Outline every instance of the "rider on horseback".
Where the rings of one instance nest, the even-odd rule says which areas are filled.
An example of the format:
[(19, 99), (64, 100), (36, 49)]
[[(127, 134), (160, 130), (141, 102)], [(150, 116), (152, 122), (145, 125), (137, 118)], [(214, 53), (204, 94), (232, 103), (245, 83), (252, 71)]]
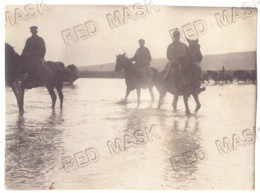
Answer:
[[(164, 80), (169, 79), (167, 78), (171, 78), (175, 81), (170, 82), (174, 85), (170, 85), (171, 88), (180, 89), (182, 90), (188, 88), (186, 87), (190, 85), (191, 80), (193, 80), (193, 86), (191, 87), (195, 87), (198, 88), (198, 92), (200, 92), (204, 90), (204, 88), (200, 88), (200, 81), (201, 69), (199, 65), (200, 64), (195, 64), (195, 68), (194, 69), (193, 74), (189, 74), (190, 69), (186, 69), (192, 67), (190, 66), (183, 66), (182, 63), (189, 55), (189, 53), (187, 45), (181, 42), (180, 41), (180, 33), (177, 28), (176, 28), (173, 34), (174, 41), (168, 46), (167, 53), (167, 57), (169, 61), (170, 62), (166, 65), (165, 70)], [(171, 72), (173, 72), (173, 77), (170, 77)], [(191, 79), (191, 76), (195, 77), (193, 78), (195, 79)]]
[(43, 39), (37, 35), (37, 26), (32, 26), (31, 28), (30, 26), (30, 31), (33, 35), (27, 39), (26, 43), (21, 56), (22, 56), (25, 65), (25, 69), (24, 70), (30, 81), (31, 82), (39, 81), (43, 81), (47, 78), (45, 73), (43, 72), (47, 71), (45, 70), (50, 71), (46, 65), (44, 65), (45, 63), (44, 58), (46, 51), (45, 43)]
[[(173, 34), (174, 41), (168, 46), (167, 53), (167, 57), (169, 61), (169, 62), (166, 66), (165, 70), (165, 74), (164, 79), (166, 80), (168, 77), (172, 69), (176, 69), (175, 72), (176, 72), (174, 77), (172, 78), (179, 78), (179, 80), (181, 79), (182, 85), (184, 87), (186, 86), (186, 82), (183, 76), (181, 64), (181, 62), (180, 60), (188, 55), (188, 50), (187, 45), (181, 42), (180, 41), (180, 33), (177, 28), (176, 28)], [(180, 81), (176, 81), (173, 81), (176, 83), (180, 83)], [(170, 85), (176, 87), (178, 86), (176, 85)]]
[(145, 41), (144, 39), (140, 39), (139, 42), (140, 47), (137, 50), (133, 58), (131, 58), (131, 61), (135, 61), (138, 66), (140, 69), (142, 73), (142, 78), (146, 81), (150, 81), (151, 77), (149, 70), (151, 59), (151, 57), (149, 49), (144, 46), (145, 45)]

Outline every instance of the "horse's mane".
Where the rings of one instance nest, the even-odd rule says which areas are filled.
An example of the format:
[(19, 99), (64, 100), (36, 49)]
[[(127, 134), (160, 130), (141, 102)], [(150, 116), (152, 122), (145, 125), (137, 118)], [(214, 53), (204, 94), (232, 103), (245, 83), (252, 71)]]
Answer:
[(16, 53), (17, 52), (13, 49), (15, 48), (13, 47), (7, 43), (5, 43), (5, 66), (6, 68), (10, 67), (9, 68), (17, 65), (18, 63), (19, 58), (20, 60), (20, 55)]
[(5, 44), (5, 49), (8, 49), (13, 51), (14, 52), (15, 52), (14, 49), (10, 44), (6, 43)]
[(129, 58), (124, 55), (126, 54), (122, 54), (120, 55), (119, 53), (119, 57), (118, 55), (117, 59), (121, 58), (121, 59), (125, 60), (126, 64), (127, 64), (125, 70), (129, 71), (127, 72), (135, 73), (138, 67), (138, 66), (132, 63)]
[(15, 48), (10, 45), (11, 44), (5, 43), (5, 53), (7, 53), (13, 55), (19, 56), (19, 54), (17, 54), (15, 50), (13, 49)]
[(189, 42), (188, 49), (189, 54), (193, 59), (194, 57), (195, 56), (191, 53), (194, 53), (196, 49), (200, 51), (198, 52), (196, 52), (195, 59), (198, 60), (194, 62), (199, 63), (200, 63), (203, 58), (203, 57), (200, 50), (200, 46), (198, 42), (199, 41), (198, 39), (194, 40), (192, 40), (188, 39), (188, 44)]
[(8, 85), (12, 84), (12, 81), (16, 79), (20, 74), (23, 68), (23, 66), (20, 62), (19, 64), (20, 56), (20, 55), (16, 53), (17, 52), (13, 49), (15, 48), (10, 45), (11, 44), (5, 43), (5, 76), (6, 84)]

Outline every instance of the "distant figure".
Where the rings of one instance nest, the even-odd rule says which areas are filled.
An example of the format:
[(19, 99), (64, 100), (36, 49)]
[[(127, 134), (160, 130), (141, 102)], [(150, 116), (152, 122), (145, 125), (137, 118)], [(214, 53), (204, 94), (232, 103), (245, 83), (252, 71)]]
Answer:
[(225, 80), (225, 68), (226, 67), (222, 66), (222, 71), (220, 72), (221, 76), (220, 75), (220, 80), (223, 81)]
[(151, 59), (151, 57), (149, 49), (144, 46), (145, 45), (145, 41), (144, 39), (140, 39), (139, 42), (140, 47), (137, 50), (134, 56), (131, 60), (131, 61), (135, 61), (136, 63), (140, 68), (140, 69), (143, 73), (143, 78), (147, 81), (148, 81), (152, 78), (151, 77), (149, 70)]
[(25, 64), (25, 72), (28, 73), (28, 77), (30, 81), (37, 81), (45, 79), (43, 71), (44, 67), (43, 66), (45, 62), (44, 63), (44, 58), (46, 51), (45, 43), (43, 39), (37, 35), (37, 26), (32, 26), (31, 28), (30, 26), (30, 31), (33, 35), (27, 39), (25, 46), (21, 55)]

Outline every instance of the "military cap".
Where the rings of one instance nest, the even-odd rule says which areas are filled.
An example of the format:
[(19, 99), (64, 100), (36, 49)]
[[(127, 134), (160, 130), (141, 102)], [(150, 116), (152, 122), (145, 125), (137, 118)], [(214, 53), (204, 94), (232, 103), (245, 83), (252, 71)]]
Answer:
[(175, 36), (180, 35), (180, 31), (179, 33), (178, 28), (175, 28), (173, 32), (173, 36)]
[(32, 26), (28, 29), (33, 30), (37, 30), (39, 28), (36, 26)]
[(139, 42), (145, 42), (145, 40), (143, 39), (139, 39)]

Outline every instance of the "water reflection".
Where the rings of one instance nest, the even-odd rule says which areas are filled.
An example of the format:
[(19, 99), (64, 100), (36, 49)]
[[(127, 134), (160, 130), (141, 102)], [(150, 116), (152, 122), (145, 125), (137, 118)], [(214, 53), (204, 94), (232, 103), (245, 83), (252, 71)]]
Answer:
[(155, 117), (157, 113), (157, 109), (152, 109), (153, 103), (154, 102), (150, 102), (148, 108), (144, 109), (139, 109), (139, 105), (137, 105), (137, 107), (133, 109), (131, 108), (127, 108), (125, 105), (123, 108), (123, 112), (127, 118), (125, 125), (126, 129), (126, 134), (132, 134), (136, 131), (139, 130), (143, 130), (147, 127), (149, 127), (154, 124), (155, 124), (155, 122), (153, 118)]
[[(199, 118), (197, 115), (186, 117), (180, 117), (175, 115), (172, 120), (172, 125), (167, 128), (168, 138), (166, 141), (165, 147), (167, 147), (165, 150), (165, 158), (166, 165), (165, 170), (166, 188), (189, 189), (189, 184), (194, 183), (198, 180), (194, 175), (198, 170), (199, 162), (196, 156), (196, 151), (201, 148), (201, 143), (199, 123)], [(164, 120), (164, 116), (161, 116), (160, 120), (161, 124), (165, 125)], [(173, 182), (178, 183), (178, 186), (175, 186)]]
[(49, 185), (49, 180), (50, 174), (57, 170), (56, 166), (61, 154), (63, 150), (63, 139), (62, 141), (63, 130), (59, 126), (63, 123), (62, 110), (57, 114), (55, 110), (52, 110), (50, 115), (45, 119), (34, 124), (32, 124), (33, 120), (25, 119), (23, 114), (17, 117), (16, 125), (12, 125), (9, 129), (12, 133), (6, 135), (6, 161), (5, 159), (6, 167), (6, 186), (11, 189), (31, 189), (32, 187), (36, 189), (46, 189)]
[[(124, 107), (124, 112), (127, 118), (125, 123), (126, 127), (125, 134), (133, 136), (135, 131), (140, 130), (144, 130), (145, 127), (149, 127), (153, 124), (156, 124), (157, 130), (162, 136), (160, 147), (156, 147), (161, 149), (161, 156), (156, 159), (162, 159), (163, 163), (161, 167), (163, 167), (162, 177), (165, 181), (164, 184), (164, 188), (186, 189), (188, 188), (187, 184), (192, 183), (196, 183), (197, 180), (194, 174), (198, 171), (199, 165), (197, 160), (193, 161), (191, 164), (184, 159), (187, 158), (182, 156), (193, 156), (192, 160), (196, 158), (195, 150), (201, 148), (200, 118), (200, 117), (195, 114), (188, 117), (184, 115), (182, 115), (183, 113), (179, 111), (174, 112), (170, 110), (156, 109), (149, 108), (145, 109), (133, 109)], [(171, 160), (172, 156), (177, 156), (182, 157), (183, 161), (180, 165), (181, 166), (178, 171), (174, 170)], [(176, 185), (172, 182), (177, 182), (178, 185)]]

